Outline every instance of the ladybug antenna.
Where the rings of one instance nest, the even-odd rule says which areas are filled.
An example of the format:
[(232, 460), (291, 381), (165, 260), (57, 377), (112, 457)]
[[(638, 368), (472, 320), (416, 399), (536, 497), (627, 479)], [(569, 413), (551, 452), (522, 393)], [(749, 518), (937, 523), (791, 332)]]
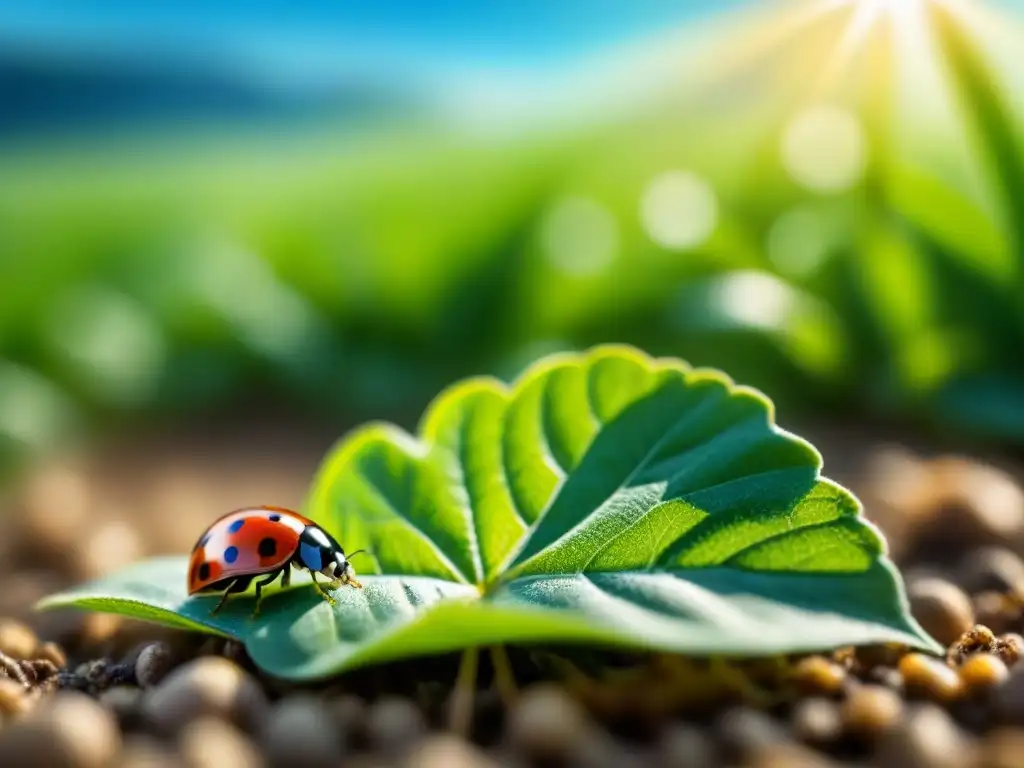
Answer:
[(361, 553), (366, 554), (370, 554), (367, 550), (363, 549), (362, 549), (349, 553), (347, 556), (348, 559), (350, 559), (356, 555)]

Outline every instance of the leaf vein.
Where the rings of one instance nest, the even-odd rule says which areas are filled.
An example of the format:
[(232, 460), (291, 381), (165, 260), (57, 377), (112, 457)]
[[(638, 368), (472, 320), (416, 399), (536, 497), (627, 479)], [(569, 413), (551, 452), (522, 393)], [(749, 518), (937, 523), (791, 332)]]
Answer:
[(541, 436), (545, 445), (545, 456), (553, 463), (553, 467), (563, 477), (569, 475), (572, 468), (568, 466), (559, 458), (558, 453), (555, 449), (556, 442), (553, 438), (553, 427), (551, 423), (551, 407), (550, 400), (552, 389), (550, 385), (550, 378), (544, 384), (539, 397), (539, 415), (541, 430)]
[(461, 484), (465, 491), (468, 504), (468, 509), (463, 510), (468, 517), (467, 521), (471, 536), (470, 544), (476, 576), (475, 583), (480, 584), (484, 581), (484, 569), (482, 560), (480, 526), (480, 517), (477, 513), (478, 501), (474, 496), (471, 484), (467, 481), (466, 464), (466, 447), (468, 442), (466, 434), (469, 428), (470, 418), (469, 411), (463, 413), (460, 423), (458, 437), (459, 443), (456, 458)]
[[(671, 425), (627, 474), (625, 478), (614, 491), (604, 500), (606, 501), (625, 489), (649, 463), (651, 459), (671, 439), (675, 437), (677, 431), (684, 425), (694, 420), (715, 403), (713, 399), (705, 397), (702, 401), (677, 417)], [(541, 550), (535, 553), (520, 565), (524, 565), (560, 544), (584, 528), (590, 521), (593, 515), (593, 511)], [(531, 529), (536, 529), (556, 500), (561, 489), (561, 486), (551, 497)], [(529, 536), (525, 536), (516, 552), (511, 553), (508, 563), (513, 563), (519, 552), (528, 544)], [(657, 389), (649, 391), (645, 396), (651, 396)]]
[(742, 556), (752, 550), (767, 544), (780, 540), (797, 533), (805, 533), (812, 530), (828, 528), (842, 523), (843, 517), (838, 517), (830, 520), (802, 525), (792, 526), (787, 530), (770, 535), (749, 543), (729, 556), (722, 564), (723, 567), (739, 567), (734, 563)]
[(392, 514), (397, 519), (401, 521), (422, 539), (434, 553), (442, 564), (450, 570), (454, 576), (464, 583), (471, 583), (461, 571), (433, 539), (407, 515), (397, 508), (380, 488), (362, 473), (357, 473), (357, 477)]
[[(514, 486), (511, 480), (511, 473), (508, 464), (507, 436), (510, 431), (507, 428), (502, 430), (502, 434), (499, 440), (499, 450), (500, 460), (499, 465), (501, 481), (508, 492), (510, 501), (510, 507), (515, 517), (522, 527), (524, 532), (529, 530), (530, 526), (520, 510), (519, 502), (517, 501)], [(506, 409), (506, 417), (508, 412)]]

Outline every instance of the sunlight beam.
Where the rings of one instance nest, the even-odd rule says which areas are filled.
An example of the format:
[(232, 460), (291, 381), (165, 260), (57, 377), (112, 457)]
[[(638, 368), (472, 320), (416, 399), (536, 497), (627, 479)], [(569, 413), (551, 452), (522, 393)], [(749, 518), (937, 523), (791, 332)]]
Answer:
[(879, 25), (886, 24), (898, 46), (922, 34), (925, 27), (925, 4), (934, 0), (837, 0), (828, 0), (830, 7), (848, 9), (851, 14), (850, 21), (838, 45), (833, 57), (823, 70), (818, 85), (825, 90), (849, 70), (852, 61), (865, 45), (869, 37)]

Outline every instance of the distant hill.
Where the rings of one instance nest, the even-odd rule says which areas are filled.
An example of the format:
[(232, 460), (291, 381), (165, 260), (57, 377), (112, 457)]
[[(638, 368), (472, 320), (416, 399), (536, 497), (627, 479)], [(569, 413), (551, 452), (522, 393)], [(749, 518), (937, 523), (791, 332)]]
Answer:
[(310, 87), (273, 82), (220, 64), (162, 61), (144, 57), (53, 54), (12, 50), (0, 46), (0, 137), (91, 132), (180, 124), (191, 125), (263, 121), (274, 122), (326, 118), (357, 118), (415, 110), (422, 107), (418, 96), (376, 82), (340, 82)]

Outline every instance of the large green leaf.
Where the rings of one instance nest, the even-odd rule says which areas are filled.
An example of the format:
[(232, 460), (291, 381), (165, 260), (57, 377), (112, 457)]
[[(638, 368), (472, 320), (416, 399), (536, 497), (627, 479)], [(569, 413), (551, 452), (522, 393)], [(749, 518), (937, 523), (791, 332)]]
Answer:
[(259, 618), (250, 619), (251, 597), (239, 597), (215, 618), (208, 615), (214, 598), (186, 599), (184, 557), (158, 559), (44, 601), (44, 606), (75, 606), (126, 614), (241, 638), (256, 663), (273, 674), (296, 679), (318, 678), (366, 663), (493, 643), (584, 642), (700, 654), (755, 655), (817, 650), (852, 644), (898, 642), (926, 649), (938, 648), (909, 616), (900, 580), (850, 492), (819, 476), (821, 458), (810, 445), (774, 426), (769, 401), (716, 372), (692, 370), (675, 360), (653, 360), (627, 347), (600, 347), (581, 355), (555, 356), (536, 364), (510, 389), (492, 379), (476, 379), (457, 385), (434, 401), (416, 438), (388, 424), (370, 424), (344, 440), (326, 460), (304, 511), (336, 534), (348, 549), (367, 547), (374, 553), (363, 590), (343, 588), (333, 609), (305, 581), (269, 595)]

